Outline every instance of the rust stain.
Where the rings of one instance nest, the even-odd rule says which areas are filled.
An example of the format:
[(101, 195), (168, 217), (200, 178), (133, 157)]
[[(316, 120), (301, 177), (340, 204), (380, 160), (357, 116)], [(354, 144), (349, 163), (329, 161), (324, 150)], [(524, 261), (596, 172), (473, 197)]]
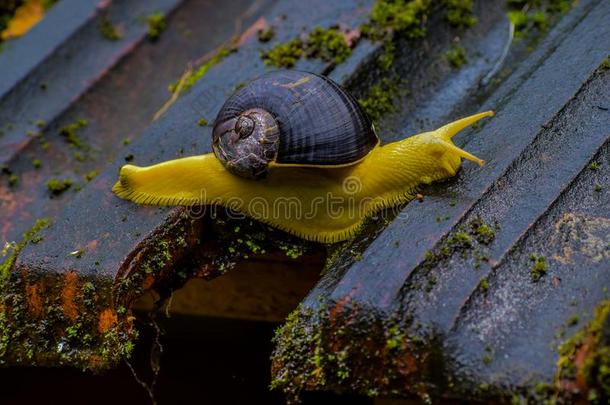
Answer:
[(100, 333), (104, 333), (114, 326), (117, 322), (117, 316), (114, 310), (110, 308), (105, 308), (100, 314), (98, 324), (98, 330)]
[(329, 312), (328, 316), (331, 327), (335, 324), (337, 319), (344, 311), (344, 309), (347, 303), (351, 300), (351, 297), (352, 296), (348, 295), (344, 297), (337, 301), (335, 305), (333, 305)]
[(101, 356), (97, 355), (91, 355), (88, 360), (90, 368), (94, 370), (99, 369), (104, 363), (104, 362)]
[(142, 283), (142, 287), (145, 291), (146, 290), (150, 289), (153, 285), (155, 281), (155, 277), (151, 274), (150, 274), (146, 276)]
[(43, 306), (40, 292), (41, 288), (40, 282), (35, 284), (28, 284), (26, 287), (26, 294), (27, 298), (28, 308), (31, 314), (36, 317), (40, 317), (43, 312)]
[(64, 313), (70, 320), (74, 321), (78, 315), (78, 309), (75, 303), (75, 299), (77, 288), (78, 275), (74, 272), (68, 272), (65, 277), (65, 284), (62, 293), (62, 306)]
[(588, 336), (582, 346), (575, 351), (574, 358), (574, 363), (577, 369), (576, 378), (576, 382), (579, 388), (586, 393), (588, 384), (587, 384), (585, 372), (585, 364), (587, 360), (590, 356), (590, 352), (594, 351), (595, 345), (595, 340), (593, 336)]
[(90, 240), (86, 245), (85, 250), (90, 253), (95, 253), (99, 244), (99, 241), (97, 240)]
[(397, 368), (400, 374), (406, 377), (410, 377), (415, 373), (419, 371), (418, 362), (416, 358), (414, 357), (412, 353), (408, 352), (403, 356), (399, 357), (397, 360)]

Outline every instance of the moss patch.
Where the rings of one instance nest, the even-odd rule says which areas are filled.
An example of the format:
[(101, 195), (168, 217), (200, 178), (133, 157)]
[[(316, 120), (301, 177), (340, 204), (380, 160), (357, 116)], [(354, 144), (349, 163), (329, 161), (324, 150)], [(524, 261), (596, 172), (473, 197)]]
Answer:
[(451, 67), (454, 69), (458, 69), (468, 62), (467, 61), (466, 52), (464, 48), (460, 46), (454, 45), (446, 53), (446, 59)]
[(374, 40), (388, 39), (388, 35), (394, 34), (411, 39), (424, 37), (426, 33), (425, 24), (426, 18), (431, 4), (431, 0), (377, 0), (372, 8), (369, 21), (361, 27), (362, 33), (365, 37)]
[(529, 258), (532, 263), (532, 265), (530, 269), (530, 273), (532, 282), (537, 282), (547, 273), (548, 269), (548, 265), (544, 256), (541, 255), (539, 256), (535, 254), (531, 254)]
[(88, 126), (88, 120), (81, 118), (74, 122), (67, 125), (61, 128), (59, 132), (60, 134), (70, 146), (80, 149), (85, 149), (86, 145), (79, 136), (78, 133), (84, 127)]
[(102, 36), (106, 39), (112, 41), (116, 41), (122, 38), (122, 33), (119, 28), (112, 23), (106, 15), (103, 15), (100, 20), (99, 29)]
[(271, 27), (264, 29), (260, 30), (257, 32), (258, 38), (259, 41), (265, 43), (270, 41), (274, 38), (275, 34), (275, 31), (273, 27)]
[(316, 58), (336, 65), (342, 63), (351, 53), (351, 48), (343, 35), (338, 29), (333, 27), (325, 29), (317, 27), (310, 32), (304, 40), (298, 38), (276, 45), (270, 49), (261, 53), (261, 57), (265, 64), (280, 68), (293, 68), (300, 58), (304, 56), (308, 58)]
[[(559, 359), (557, 365), (557, 378), (558, 386), (564, 389), (563, 395), (580, 395), (593, 404), (604, 404), (610, 402), (610, 301), (605, 300), (595, 310), (593, 318), (588, 325), (575, 334), (559, 348)], [(567, 387), (573, 386), (575, 382), (579, 388), (566, 391)], [(583, 381), (586, 385), (582, 386)]]
[(346, 302), (334, 303), (331, 307), (321, 302), (313, 309), (300, 306), (288, 317), (286, 323), (276, 331), (274, 339), (275, 349), (272, 355), (272, 378), (271, 388), (281, 390), (288, 396), (289, 402), (298, 402), (299, 393), (304, 389), (327, 390), (343, 390), (347, 387), (351, 392), (372, 397), (392, 395), (407, 389), (414, 394), (418, 393), (419, 383), (427, 380), (426, 367), (422, 365), (426, 358), (416, 354), (423, 343), (420, 339), (408, 335), (405, 327), (402, 323), (392, 320), (383, 321), (372, 316), (362, 315), (358, 308), (345, 309)]
[(235, 49), (221, 48), (218, 52), (207, 61), (197, 68), (191, 71), (185, 76), (175, 83), (171, 84), (169, 87), (169, 91), (173, 93), (177, 91), (181, 93), (188, 91), (191, 88), (200, 80), (201, 80), (212, 67), (219, 63), (231, 53), (236, 51)]
[(147, 30), (147, 38), (152, 41), (158, 40), (162, 32), (166, 29), (167, 23), (166, 18), (164, 14), (160, 12), (155, 12), (155, 13), (148, 15), (145, 20), (148, 27)]
[(477, 18), (473, 14), (473, 0), (446, 0), (446, 19), (450, 25), (457, 27), (471, 27), (477, 23)]
[(261, 53), (261, 57), (264, 63), (268, 65), (280, 68), (293, 68), (303, 54), (303, 42), (299, 39), (292, 39), (292, 40), (276, 45), (272, 48)]
[(48, 218), (40, 218), (42, 219), (37, 219), (33, 226), (23, 234), (21, 241), (7, 243), (0, 252), (0, 257), (7, 257), (0, 265), (0, 287), (5, 279), (6, 280), (19, 252), (31, 241), (36, 240), (35, 244), (40, 241), (38, 234), (41, 230), (51, 226), (51, 220)]
[(574, 2), (570, 0), (506, 0), (509, 7), (508, 17), (515, 27), (515, 38), (519, 39), (523, 38), (534, 37), (539, 33), (547, 31), (555, 15), (561, 14), (567, 12), (572, 6)]
[(384, 78), (377, 84), (370, 86), (364, 97), (358, 99), (359, 104), (368, 115), (375, 123), (380, 120), (382, 116), (394, 111), (394, 100), (399, 96), (399, 91), (396, 82), (387, 78)]
[(54, 178), (47, 181), (46, 186), (49, 191), (54, 195), (59, 195), (70, 188), (73, 184), (73, 181), (70, 179), (58, 179)]

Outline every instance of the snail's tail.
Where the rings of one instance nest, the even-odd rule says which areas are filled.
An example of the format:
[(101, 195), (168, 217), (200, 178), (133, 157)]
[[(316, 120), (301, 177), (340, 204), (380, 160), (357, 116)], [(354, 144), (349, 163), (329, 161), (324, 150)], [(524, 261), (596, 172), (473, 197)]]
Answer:
[(234, 186), (232, 177), (212, 155), (208, 154), (172, 160), (146, 167), (140, 167), (132, 165), (126, 165), (121, 168), (118, 180), (111, 190), (119, 197), (139, 204), (156, 205), (193, 205), (223, 203), (222, 197)]
[(494, 111), (486, 111), (460, 119), (445, 125), (434, 132), (435, 136), (439, 138), (442, 141), (446, 148), (450, 150), (457, 155), (463, 158), (474, 162), (480, 165), (484, 165), (485, 161), (462, 149), (456, 146), (451, 140), (458, 132), (484, 118), (494, 116)]

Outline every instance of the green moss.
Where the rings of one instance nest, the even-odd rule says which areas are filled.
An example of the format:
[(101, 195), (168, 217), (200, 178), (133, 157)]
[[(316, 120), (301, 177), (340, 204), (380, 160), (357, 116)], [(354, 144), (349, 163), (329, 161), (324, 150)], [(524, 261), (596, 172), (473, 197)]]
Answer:
[(590, 163), (589, 168), (589, 169), (593, 171), (597, 171), (598, 170), (600, 166), (599, 163), (594, 161), (595, 162)]
[(208, 125), (208, 121), (204, 118), (200, 118), (198, 121), (198, 125), (202, 127), (206, 126)]
[(86, 173), (84, 177), (87, 182), (89, 182), (94, 179), (94, 178), (98, 176), (98, 174), (99, 174), (97, 170), (93, 170)]
[(595, 192), (599, 192), (598, 193), (603, 191), (603, 187), (599, 184), (596, 184), (594, 188)]
[(320, 27), (316, 27), (307, 36), (304, 40), (297, 38), (276, 45), (270, 49), (261, 53), (261, 57), (265, 64), (280, 68), (290, 68), (294, 67), (298, 60), (304, 56), (308, 58), (317, 58), (336, 65), (342, 63), (351, 53), (351, 48), (340, 31), (336, 28), (332, 28), (324, 29)]
[(445, 56), (448, 62), (453, 69), (460, 69), (463, 65), (467, 63), (467, 59), (465, 49), (459, 46), (455, 45), (447, 51)]
[(553, 16), (559, 14), (567, 12), (572, 6), (573, 2), (570, 0), (508, 0), (507, 3), (510, 9), (507, 16), (514, 25), (516, 38), (525, 38), (534, 33), (542, 33), (548, 30)]
[(118, 27), (113, 24), (105, 14), (100, 20), (99, 30), (102, 36), (106, 39), (112, 41), (116, 41), (122, 38), (122, 34)]
[(423, 37), (426, 33), (425, 26), (425, 22), (431, 1), (427, 0), (377, 0), (373, 6), (368, 22), (361, 27), (362, 34), (369, 39), (378, 40), (384, 39), (393, 34), (411, 39)]
[(17, 175), (13, 173), (14, 174), (10, 174), (8, 178), (8, 183), (10, 187), (14, 187), (18, 185), (19, 179)]
[(481, 291), (486, 292), (489, 290), (489, 283), (487, 279), (485, 278), (481, 278), (479, 282), (478, 287)]
[(394, 100), (398, 95), (398, 91), (396, 83), (390, 79), (384, 78), (379, 83), (369, 87), (366, 95), (358, 100), (359, 104), (374, 122), (378, 122), (382, 116), (394, 111)]
[(446, 0), (446, 19), (452, 26), (459, 27), (470, 27), (476, 24), (477, 18), (473, 14), (473, 0)]
[(477, 218), (470, 222), (471, 233), (479, 243), (486, 245), (490, 244), (494, 240), (496, 235), (496, 231), (493, 227), (486, 223), (480, 218)]
[(36, 121), (35, 124), (37, 128), (42, 129), (46, 126), (46, 122), (44, 120), (40, 119)]
[(67, 125), (60, 129), (60, 135), (64, 137), (66, 141), (70, 146), (80, 149), (82, 149), (86, 147), (85, 143), (82, 140), (78, 135), (78, 131), (88, 125), (88, 121), (81, 118), (72, 123)]
[(394, 326), (389, 327), (387, 332), (388, 336), (386, 340), (386, 348), (390, 350), (399, 349), (397, 348), (402, 348), (406, 341), (406, 333), (400, 330), (397, 325), (392, 325)]
[(73, 181), (70, 179), (59, 179), (53, 178), (48, 180), (46, 184), (47, 189), (54, 195), (58, 195), (69, 189), (73, 185)]
[(296, 62), (300, 59), (303, 54), (303, 42), (297, 38), (275, 46), (268, 50), (261, 53), (261, 58), (265, 64), (279, 68), (291, 68), (295, 66)]
[(610, 70), (610, 57), (606, 57), (602, 62), (600, 65), (599, 69), (603, 71)]
[(525, 12), (518, 10), (508, 11), (508, 17), (511, 22), (514, 26), (516, 32), (520, 32), (526, 27), (528, 20), (527, 14)]
[(170, 92), (178, 91), (180, 85), (181, 85), (180, 90), (181, 93), (185, 92), (191, 88), (200, 80), (201, 80), (212, 67), (219, 63), (230, 54), (236, 50), (233, 49), (225, 48), (221, 48), (217, 53), (204, 63), (181, 80), (169, 86)]
[(447, 241), (450, 246), (454, 248), (460, 248), (467, 249), (472, 248), (472, 239), (468, 233), (462, 231), (458, 231), (453, 234)]
[(567, 324), (569, 326), (574, 326), (578, 324), (579, 320), (579, 316), (577, 315), (573, 315), (568, 319)]
[(166, 28), (167, 24), (165, 15), (160, 12), (156, 12), (146, 17), (146, 22), (148, 26), (147, 31), (147, 36), (149, 40), (154, 41), (158, 40), (161, 34)]
[(393, 41), (386, 41), (384, 44), (383, 49), (377, 59), (377, 64), (382, 71), (389, 71), (392, 66), (394, 62), (395, 54), (395, 45)]
[(536, 282), (540, 280), (548, 271), (548, 266), (545, 257), (541, 255), (539, 257), (535, 254), (530, 254), (530, 261), (533, 262), (530, 272), (532, 282)]
[(351, 49), (343, 35), (335, 28), (324, 29), (320, 27), (316, 27), (309, 35), (305, 44), (305, 56), (309, 58), (317, 58), (330, 63), (337, 65), (341, 63), (351, 55)]
[(42, 167), (42, 165), (41, 160), (37, 159), (33, 159), (35, 160), (32, 160), (32, 164), (36, 170)]
[(329, 307), (322, 301), (313, 309), (300, 306), (288, 318), (285, 324), (277, 330), (274, 339), (275, 348), (272, 357), (272, 389), (281, 389), (288, 397), (288, 402), (298, 402), (300, 390), (340, 391), (349, 387), (350, 392), (371, 397), (396, 395), (407, 387), (413, 387), (412, 393), (416, 393), (419, 385), (413, 386), (414, 382), (425, 381), (428, 368), (422, 361), (426, 361), (428, 350), (418, 351), (426, 341), (408, 335), (406, 326), (396, 319), (380, 319), (374, 316), (362, 316), (365, 310), (352, 302), (342, 301)]
[(549, 19), (548, 14), (543, 11), (540, 10), (533, 12), (530, 17), (530, 20), (534, 25), (537, 28), (541, 31), (545, 31), (548, 29), (549, 25)]
[(285, 244), (283, 243), (279, 245), (280, 250), (284, 252), (286, 256), (292, 259), (296, 259), (300, 257), (305, 253), (305, 249), (303, 246), (294, 244)]
[[(51, 220), (48, 218), (37, 219), (30, 229), (23, 233), (21, 241), (15, 242), (7, 243), (0, 252), (0, 257), (6, 258), (0, 265), (0, 286), (2, 286), (3, 281), (7, 278), (12, 267), (20, 251), (31, 241), (38, 238), (38, 233), (51, 225)], [(0, 312), (1, 315), (4, 312)]]
[(261, 42), (265, 43), (270, 41), (274, 38), (275, 34), (275, 31), (273, 27), (269, 27), (265, 29), (263, 29), (258, 31), (258, 40)]
[[(610, 301), (605, 300), (595, 310), (593, 318), (585, 327), (575, 334), (567, 341), (560, 346), (559, 353), (557, 379), (562, 380), (575, 380), (579, 374), (586, 382), (588, 390), (585, 394), (587, 399), (592, 400), (591, 403), (598, 404), (608, 403), (610, 399), (610, 340), (607, 335), (610, 328)], [(580, 357), (580, 362), (576, 364), (576, 357)]]

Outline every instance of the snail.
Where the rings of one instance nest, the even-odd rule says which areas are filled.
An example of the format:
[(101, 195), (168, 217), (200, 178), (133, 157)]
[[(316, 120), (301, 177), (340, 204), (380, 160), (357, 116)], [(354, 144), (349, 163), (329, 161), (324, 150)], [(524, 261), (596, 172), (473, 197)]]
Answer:
[(451, 139), (456, 133), (483, 118), (493, 116), (493, 111), (483, 112), (455, 121), (434, 131), (422, 133), (382, 146), (370, 120), (352, 96), (329, 78), (310, 73), (297, 71), (273, 71), (253, 80), (227, 99), (215, 120), (212, 136), (212, 153), (172, 160), (147, 167), (123, 166), (113, 190), (118, 197), (142, 204), (165, 205), (221, 205), (308, 240), (331, 243), (348, 239), (355, 235), (365, 218), (380, 210), (406, 202), (414, 197), (420, 185), (455, 176), (463, 158), (482, 165), (484, 161), (454, 145)]

